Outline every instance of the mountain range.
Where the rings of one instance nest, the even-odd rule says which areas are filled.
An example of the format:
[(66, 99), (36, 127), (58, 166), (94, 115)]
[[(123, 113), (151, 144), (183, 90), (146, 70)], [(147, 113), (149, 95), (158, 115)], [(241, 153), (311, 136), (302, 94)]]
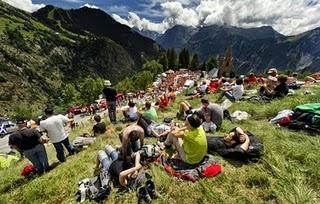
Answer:
[(156, 42), (139, 34), (129, 27), (119, 23), (106, 13), (98, 9), (85, 8), (66, 10), (52, 6), (47, 6), (32, 14), (18, 9), (0, 1), (0, 114), (5, 114), (21, 104), (26, 104), (30, 105), (47, 103), (49, 101), (58, 101), (62, 91), (66, 84), (71, 83), (77, 86), (81, 80), (87, 77), (108, 79), (115, 83), (127, 76), (138, 72), (145, 60), (156, 58), (161, 48)]
[(202, 61), (206, 60), (211, 56), (223, 56), (228, 47), (232, 48), (235, 71), (240, 74), (245, 74), (251, 71), (259, 73), (264, 73), (268, 67), (275, 67), (281, 70), (299, 70), (320, 71), (320, 28), (315, 29), (295, 36), (285, 36), (279, 33), (269, 26), (248, 29), (229, 26), (223, 26), (213, 25), (211, 26), (196, 28), (181, 26), (176, 26), (166, 31), (163, 35), (159, 36), (156, 40), (164, 49), (175, 48), (179, 50), (186, 47), (192, 53), (197, 53)]

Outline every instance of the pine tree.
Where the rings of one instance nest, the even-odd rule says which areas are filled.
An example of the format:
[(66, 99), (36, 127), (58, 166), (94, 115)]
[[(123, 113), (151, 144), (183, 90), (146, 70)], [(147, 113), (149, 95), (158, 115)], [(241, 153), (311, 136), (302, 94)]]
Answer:
[(180, 51), (179, 55), (179, 59), (178, 66), (179, 68), (183, 68), (184, 60), (184, 54), (185, 48), (184, 48)]
[(199, 66), (199, 62), (198, 55), (196, 54), (194, 54), (191, 61), (190, 69), (193, 71), (198, 70)]
[(217, 57), (211, 56), (208, 60), (207, 65), (207, 69), (208, 71), (214, 68), (217, 68), (218, 66), (218, 62), (216, 58)]
[(185, 68), (189, 68), (190, 62), (190, 55), (188, 49), (185, 49)]
[(163, 70), (166, 71), (168, 70), (168, 61), (167, 54), (165, 53), (161, 53), (159, 57), (158, 62), (163, 66)]
[(201, 66), (201, 71), (206, 71), (207, 69), (207, 65), (205, 60)]
[(174, 48), (173, 48), (169, 50), (168, 53), (168, 69), (171, 69), (176, 70), (177, 66), (176, 67), (177, 56)]
[(190, 60), (189, 51), (185, 48), (183, 48), (180, 53), (179, 56), (179, 68), (189, 68)]

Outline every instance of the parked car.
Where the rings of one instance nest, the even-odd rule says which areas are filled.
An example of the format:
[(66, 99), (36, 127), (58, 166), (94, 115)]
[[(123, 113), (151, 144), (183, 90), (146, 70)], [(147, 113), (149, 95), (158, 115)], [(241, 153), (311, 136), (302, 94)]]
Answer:
[(194, 87), (195, 83), (193, 80), (186, 80), (185, 84), (184, 85), (184, 89), (188, 89)]
[(14, 123), (11, 121), (7, 119), (0, 119), (0, 136), (5, 136), (3, 135), (9, 134), (18, 130), (18, 126)]
[(69, 108), (67, 111), (68, 114), (70, 114), (70, 113), (74, 115), (77, 115), (82, 113), (82, 109), (84, 109), (80, 106), (76, 106)]

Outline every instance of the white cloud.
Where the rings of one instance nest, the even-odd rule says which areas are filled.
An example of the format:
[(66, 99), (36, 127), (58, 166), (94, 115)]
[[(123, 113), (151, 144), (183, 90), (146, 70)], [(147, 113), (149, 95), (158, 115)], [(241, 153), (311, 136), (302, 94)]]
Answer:
[(182, 4), (179, 2), (165, 2), (167, 3), (162, 3), (161, 5), (164, 10), (164, 13), (166, 17), (165, 21), (170, 22), (171, 25), (179, 25), (192, 26), (194, 27), (199, 25), (199, 20), (196, 11), (190, 8), (183, 8)]
[(95, 9), (99, 9), (99, 7), (97, 6), (86, 3), (87, 4), (85, 4), (80, 7), (85, 7)]
[(169, 28), (169, 26), (168, 24), (163, 22), (164, 23), (158, 24), (159, 23), (154, 23), (144, 18), (141, 19), (138, 15), (132, 12), (129, 12), (128, 19), (121, 18), (120, 16), (116, 14), (112, 14), (112, 17), (117, 21), (122, 24), (126, 25), (132, 28), (132, 27), (136, 27), (140, 30), (150, 30), (155, 31), (160, 33)]
[(161, 0), (151, 0), (150, 3), (143, 6), (158, 15), (158, 13), (154, 11), (153, 7), (157, 5), (161, 5), (164, 19), (161, 23), (154, 23), (144, 18), (141, 19), (137, 14), (146, 15), (144, 10), (133, 13), (129, 11), (128, 18), (124, 19), (119, 16), (115, 19), (119, 21), (125, 21), (128, 25), (159, 32), (163, 32), (167, 29), (175, 25), (193, 26), (218, 24), (223, 26), (223, 24), (246, 28), (267, 25), (271, 26), (281, 33), (288, 35), (298, 34), (320, 26), (320, 1), (316, 0), (200, 0), (173, 0), (169, 1)]
[(116, 13), (118, 15), (128, 15), (129, 10), (128, 9), (126, 6), (123, 5), (119, 6), (116, 5), (108, 7), (106, 11), (109, 13)]
[(126, 25), (130, 27), (133, 27), (133, 25), (130, 25), (128, 21), (128, 20), (125, 19), (120, 17), (120, 16), (116, 14), (112, 14), (111, 16), (118, 22), (122, 24)]
[(44, 4), (34, 4), (33, 5), (32, 0), (2, 0), (5, 2), (17, 8), (24, 10), (28, 12), (33, 12), (45, 6)]

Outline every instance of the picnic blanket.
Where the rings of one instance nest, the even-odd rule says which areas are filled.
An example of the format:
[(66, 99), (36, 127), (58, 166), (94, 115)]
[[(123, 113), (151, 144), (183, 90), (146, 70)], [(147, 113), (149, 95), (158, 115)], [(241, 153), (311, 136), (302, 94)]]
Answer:
[(163, 156), (161, 156), (161, 162), (166, 172), (173, 176), (181, 179), (184, 180), (195, 182), (201, 178), (212, 177), (214, 177), (220, 173), (221, 173), (222, 169), (221, 165), (218, 164), (213, 158), (213, 156), (208, 154), (204, 157), (203, 161), (198, 164), (194, 165), (189, 165), (180, 160), (176, 159), (167, 159)]

